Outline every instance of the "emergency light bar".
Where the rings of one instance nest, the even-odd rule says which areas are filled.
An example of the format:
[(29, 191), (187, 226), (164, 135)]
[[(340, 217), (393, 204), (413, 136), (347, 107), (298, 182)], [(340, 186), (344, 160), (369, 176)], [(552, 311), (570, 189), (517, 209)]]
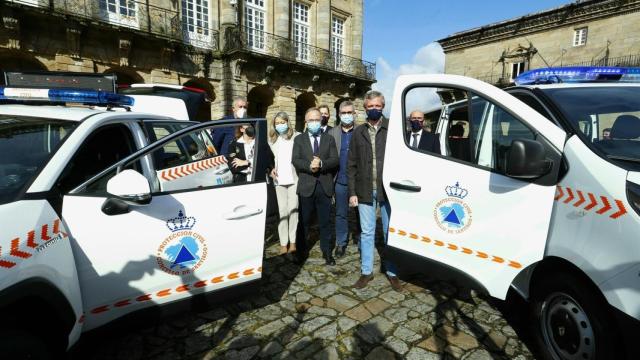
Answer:
[(77, 89), (56, 89), (24, 88), (0, 87), (0, 100), (34, 101), (45, 102), (63, 102), (99, 105), (132, 106), (134, 103), (134, 98), (127, 96), (104, 91)]
[(57, 72), (44, 71), (40, 72), (4, 72), (5, 86), (37, 88), (81, 89), (116, 92), (116, 74), (102, 74), (71, 72)]
[(559, 67), (545, 68), (533, 70), (521, 74), (513, 81), (518, 85), (547, 84), (570, 82), (584, 82), (607, 81), (626, 81), (631, 82), (640, 81), (640, 68), (620, 67), (593, 67)]

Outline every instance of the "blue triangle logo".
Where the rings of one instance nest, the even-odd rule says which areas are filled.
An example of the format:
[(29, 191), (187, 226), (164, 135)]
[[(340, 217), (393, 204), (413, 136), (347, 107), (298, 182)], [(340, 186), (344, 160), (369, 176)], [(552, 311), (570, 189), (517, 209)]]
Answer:
[(190, 262), (196, 260), (196, 257), (184, 246), (182, 246), (178, 254), (175, 259), (172, 267), (176, 265), (180, 265), (184, 263)]
[(449, 213), (444, 219), (443, 221), (446, 222), (458, 225), (461, 225), (461, 223), (454, 209), (452, 209)]

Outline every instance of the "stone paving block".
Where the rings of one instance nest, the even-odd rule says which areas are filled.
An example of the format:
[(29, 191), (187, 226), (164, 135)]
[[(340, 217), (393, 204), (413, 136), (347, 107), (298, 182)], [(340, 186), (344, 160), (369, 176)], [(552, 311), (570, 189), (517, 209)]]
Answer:
[(403, 326), (398, 326), (393, 334), (394, 334), (394, 336), (408, 343), (412, 343), (421, 339), (421, 335)]
[(280, 330), (286, 326), (286, 324), (280, 319), (275, 321), (274, 321), (262, 326), (254, 331), (254, 333), (260, 336), (266, 337)]
[(393, 336), (385, 339), (384, 344), (387, 348), (396, 353), (400, 355), (402, 355), (409, 351), (409, 348), (407, 344), (403, 341)]
[(391, 304), (396, 304), (404, 300), (405, 299), (405, 295), (401, 293), (399, 293), (395, 291), (390, 291), (380, 295), (380, 298)]
[(376, 315), (391, 306), (392, 305), (383, 300), (375, 298), (365, 302), (364, 306), (374, 315)]
[(327, 298), (336, 293), (340, 288), (337, 284), (333, 283), (327, 283), (316, 287), (311, 290), (311, 293), (316, 296), (323, 299)]
[(418, 318), (416, 318), (404, 323), (405, 326), (417, 333), (424, 334), (431, 332), (433, 328), (430, 324), (423, 320)]
[(324, 348), (314, 356), (314, 360), (340, 360), (340, 356), (335, 346), (329, 346)]
[(309, 294), (305, 292), (300, 292), (296, 294), (295, 299), (296, 303), (302, 303), (310, 301), (312, 299), (312, 295)]
[(341, 294), (337, 294), (327, 299), (327, 306), (338, 311), (338, 312), (342, 312), (347, 310), (357, 305), (358, 305), (358, 301), (355, 300), (347, 296)]
[(324, 300), (321, 298), (314, 298), (310, 300), (310, 302), (311, 304), (317, 306), (324, 306)]
[(281, 352), (284, 349), (281, 344), (276, 341), (272, 341), (272, 342), (267, 343), (261, 350), (258, 354), (259, 357), (264, 358), (269, 358), (274, 355)]
[(392, 308), (390, 309), (385, 311), (384, 314), (385, 317), (394, 323), (399, 323), (407, 321), (409, 309), (407, 308)]
[(372, 317), (371, 313), (363, 306), (365, 305), (360, 305), (356, 307), (345, 312), (344, 314), (349, 317), (359, 322), (363, 322), (367, 320)]
[(312, 334), (314, 338), (318, 338), (328, 340), (334, 340), (337, 336), (337, 323), (334, 322), (327, 325), (319, 329)]
[(439, 354), (435, 353), (419, 348), (412, 348), (406, 355), (406, 360), (441, 360), (441, 356)]
[(257, 346), (253, 346), (245, 349), (228, 351), (225, 355), (225, 359), (232, 360), (248, 360), (252, 358), (257, 354), (261, 347)]
[(507, 342), (508, 338), (502, 333), (496, 331), (492, 331), (484, 340), (483, 343), (487, 346), (489, 350), (494, 351), (498, 351), (502, 350)]
[(445, 341), (438, 337), (434, 335), (423, 341), (417, 344), (418, 347), (423, 348), (430, 351), (435, 353), (439, 353), (443, 352), (445, 347), (446, 347), (446, 341)]
[(440, 337), (445, 340), (450, 344), (452, 344), (465, 350), (469, 350), (478, 347), (478, 341), (473, 337), (461, 331), (462, 330), (455, 329), (449, 326), (442, 326), (436, 330), (436, 334)]
[(365, 325), (374, 325), (382, 334), (386, 334), (393, 328), (393, 324), (390, 322), (385, 318), (381, 316), (377, 316), (365, 322)]
[(468, 355), (464, 357), (463, 356), (463, 360), (487, 360), (494, 359), (494, 357), (487, 351), (483, 349), (479, 349), (472, 352)]
[(392, 352), (388, 350), (383, 347), (380, 346), (375, 348), (365, 357), (365, 360), (395, 360), (395, 356)]
[(330, 322), (332, 320), (328, 318), (323, 316), (319, 317), (315, 318), (305, 322), (300, 326), (300, 330), (305, 333), (310, 333), (322, 326)]
[(313, 306), (306, 311), (311, 314), (330, 316), (335, 316), (338, 314), (337, 313), (334, 309), (317, 306)]
[(359, 323), (355, 321), (350, 318), (346, 317), (343, 316), (338, 319), (338, 325), (341, 331), (342, 332), (346, 332), (348, 331), (358, 324)]

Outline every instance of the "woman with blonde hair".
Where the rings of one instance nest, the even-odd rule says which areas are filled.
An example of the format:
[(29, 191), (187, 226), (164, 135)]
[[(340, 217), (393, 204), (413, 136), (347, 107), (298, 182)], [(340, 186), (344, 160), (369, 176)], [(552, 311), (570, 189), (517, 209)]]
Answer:
[(274, 167), (271, 172), (270, 175), (274, 182), (279, 211), (279, 217), (278, 232), (281, 246), (280, 250), (280, 254), (296, 252), (296, 232), (298, 224), (298, 206), (297, 183), (298, 179), (297, 174), (292, 164), (292, 158), (293, 140), (299, 133), (292, 127), (287, 112), (278, 112), (275, 116), (269, 130), (269, 141), (272, 152), (274, 156)]

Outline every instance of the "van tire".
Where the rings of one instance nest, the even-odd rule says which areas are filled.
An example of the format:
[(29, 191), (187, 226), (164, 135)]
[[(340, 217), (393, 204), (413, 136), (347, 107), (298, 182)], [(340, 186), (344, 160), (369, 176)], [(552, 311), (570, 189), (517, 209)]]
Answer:
[(545, 277), (544, 283), (534, 287), (532, 295), (532, 318), (534, 326), (534, 339), (539, 350), (541, 358), (547, 360), (562, 360), (576, 358), (592, 360), (617, 359), (618, 346), (616, 340), (616, 331), (610, 326), (612, 322), (607, 311), (608, 305), (604, 298), (593, 284), (569, 272), (561, 272)]
[(52, 357), (46, 344), (42, 339), (28, 332), (21, 330), (16, 330), (12, 331), (0, 331), (0, 357), (8, 359), (50, 360)]

